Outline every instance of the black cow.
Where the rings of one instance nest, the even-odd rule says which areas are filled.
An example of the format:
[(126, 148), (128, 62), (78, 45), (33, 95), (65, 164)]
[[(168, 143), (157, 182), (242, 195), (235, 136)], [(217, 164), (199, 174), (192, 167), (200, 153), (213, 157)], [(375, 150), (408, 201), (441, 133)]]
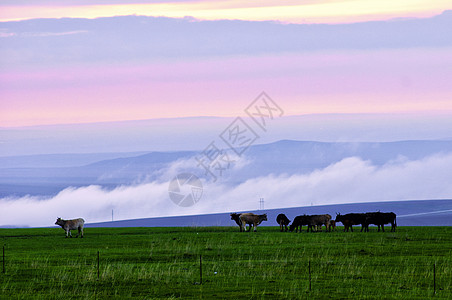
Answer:
[(348, 231), (349, 228), (353, 233), (353, 225), (362, 225), (361, 229), (361, 233), (362, 232), (366, 223), (366, 214), (362, 213), (348, 213), (350, 214), (340, 215), (342, 214), (337, 214), (335, 222), (341, 222), (344, 226), (344, 231)]
[(306, 215), (302, 215), (300, 216), (296, 216), (293, 221), (289, 228), (290, 233), (291, 232), (295, 229), (296, 232), (298, 232), (298, 227), (301, 233), (302, 230), (302, 226), (305, 225), (309, 225), (310, 223), (310, 217)]
[(281, 232), (289, 230), (287, 226), (290, 224), (291, 220), (288, 219), (285, 214), (279, 214), (276, 219), (276, 221), (279, 225), (280, 226), (280, 230)]
[(396, 214), (392, 212), (388, 213), (374, 212), (367, 212), (366, 215), (366, 219), (364, 227), (365, 227), (365, 231), (368, 232), (369, 228), (368, 229), (369, 224), (373, 224), (378, 226), (378, 231), (380, 231), (380, 225), (382, 230), (384, 233), (384, 225), (390, 223), (391, 225), (391, 232), (395, 232), (397, 224), (396, 223)]

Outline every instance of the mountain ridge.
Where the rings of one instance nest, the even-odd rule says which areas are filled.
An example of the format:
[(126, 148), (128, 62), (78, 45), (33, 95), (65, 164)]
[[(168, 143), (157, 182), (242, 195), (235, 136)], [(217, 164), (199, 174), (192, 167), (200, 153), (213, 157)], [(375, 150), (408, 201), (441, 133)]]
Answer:
[[(242, 157), (238, 157), (237, 164), (244, 163), (246, 164), (236, 171), (233, 167), (223, 179), (233, 184), (239, 184), (249, 179), (272, 174), (304, 174), (325, 168), (346, 158), (357, 157), (378, 166), (394, 162), (418, 160), (434, 155), (452, 153), (452, 141), (406, 141), (369, 143), (371, 142), (355, 143), (339, 142), (335, 143), (306, 141), (282, 140), (276, 142), (251, 146)], [(78, 187), (90, 185), (99, 185), (108, 189), (116, 186), (134, 184), (143, 180), (151, 181), (159, 179), (163, 172), (179, 162), (189, 162), (188, 172), (199, 173), (203, 171), (192, 157), (201, 155), (201, 151), (176, 151), (162, 152), (152, 151), (138, 156), (122, 157), (97, 161), (89, 164), (74, 167), (24, 168), (22, 164), (17, 168), (0, 168), (0, 197), (29, 195), (54, 195), (66, 187)], [(170, 180), (169, 177), (162, 180)]]

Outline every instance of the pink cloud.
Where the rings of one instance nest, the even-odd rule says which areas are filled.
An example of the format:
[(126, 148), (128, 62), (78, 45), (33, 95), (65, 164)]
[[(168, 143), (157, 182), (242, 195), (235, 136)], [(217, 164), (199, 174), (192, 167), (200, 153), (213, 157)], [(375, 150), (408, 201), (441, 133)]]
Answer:
[(0, 75), (1, 92), (0, 115), (0, 126), (107, 121), (169, 117), (202, 116), (235, 116), (241, 114), (245, 106), (264, 90), (281, 104), (288, 114), (313, 113), (334, 113), (393, 112), (439, 110), (452, 110), (452, 88), (449, 84), (452, 78), (452, 57), (450, 49), (439, 50), (414, 49), (408, 50), (360, 51), (325, 53), (313, 53), (251, 57), (233, 57), (221, 60), (197, 60), (167, 63), (150, 63), (143, 65), (103, 65), (84, 67), (70, 67), (37, 70), (12, 71)]

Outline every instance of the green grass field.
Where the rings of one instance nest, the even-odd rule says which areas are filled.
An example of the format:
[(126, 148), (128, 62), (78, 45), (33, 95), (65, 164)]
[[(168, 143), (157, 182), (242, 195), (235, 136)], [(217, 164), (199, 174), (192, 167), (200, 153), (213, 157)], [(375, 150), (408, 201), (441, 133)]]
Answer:
[[(368, 233), (339, 231), (328, 233), (280, 233), (277, 227), (259, 227), (256, 233), (239, 233), (237, 227), (186, 228), (85, 228), (85, 238), (65, 238), (61, 228), (35, 229), (0, 229), (0, 246), (5, 245), (5, 273), (0, 273), (0, 299), (100, 299), (107, 298), (170, 299), (174, 298), (279, 299), (422, 299), (430, 298), (452, 299), (452, 227), (399, 227), (396, 233), (372, 231)], [(200, 284), (200, 255), (202, 255), (202, 284)], [(436, 291), (434, 295), (434, 267), (436, 263)], [(100, 255), (100, 266), (98, 279), (97, 260), (98, 250)]]

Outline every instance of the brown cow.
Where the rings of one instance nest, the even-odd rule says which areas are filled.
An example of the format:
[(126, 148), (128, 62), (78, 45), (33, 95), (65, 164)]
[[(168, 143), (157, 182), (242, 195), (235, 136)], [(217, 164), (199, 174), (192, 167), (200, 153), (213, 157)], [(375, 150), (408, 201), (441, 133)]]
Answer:
[(316, 228), (316, 232), (319, 227), (321, 231), (321, 226), (324, 225), (326, 226), (326, 231), (328, 231), (330, 227), (330, 225), (331, 215), (327, 214), (323, 214), (325, 215), (310, 215), (308, 221), (308, 232), (310, 228), (312, 233), (314, 228), (315, 230)]
[(83, 238), (83, 229), (85, 221), (81, 218), (69, 220), (64, 220), (60, 218), (57, 218), (55, 225), (59, 225), (60, 226), (65, 230), (66, 234), (66, 239), (69, 235), (72, 238), (71, 230), (78, 230), (78, 232), (76, 236), (77, 238), (81, 233), (81, 238)]
[[(241, 213), (231, 213), (230, 216), (231, 216), (231, 220), (234, 220), (239, 227), (241, 233), (243, 231), (242, 226), (242, 222), (240, 218)], [(248, 223), (249, 227), (248, 231), (250, 231), (252, 226), (253, 226), (253, 223)], [(243, 227), (246, 227), (246, 223), (245, 226)]]
[(336, 229), (336, 221), (334, 220), (330, 220), (330, 232), (332, 228), (333, 231), (337, 230)]
[(240, 214), (240, 219), (242, 223), (242, 229), (245, 230), (246, 223), (247, 224), (251, 225), (250, 226), (249, 232), (251, 230), (251, 226), (254, 226), (254, 232), (256, 232), (256, 229), (259, 224), (263, 221), (267, 221), (267, 214), (260, 215), (256, 215), (252, 213), (244, 213)]

